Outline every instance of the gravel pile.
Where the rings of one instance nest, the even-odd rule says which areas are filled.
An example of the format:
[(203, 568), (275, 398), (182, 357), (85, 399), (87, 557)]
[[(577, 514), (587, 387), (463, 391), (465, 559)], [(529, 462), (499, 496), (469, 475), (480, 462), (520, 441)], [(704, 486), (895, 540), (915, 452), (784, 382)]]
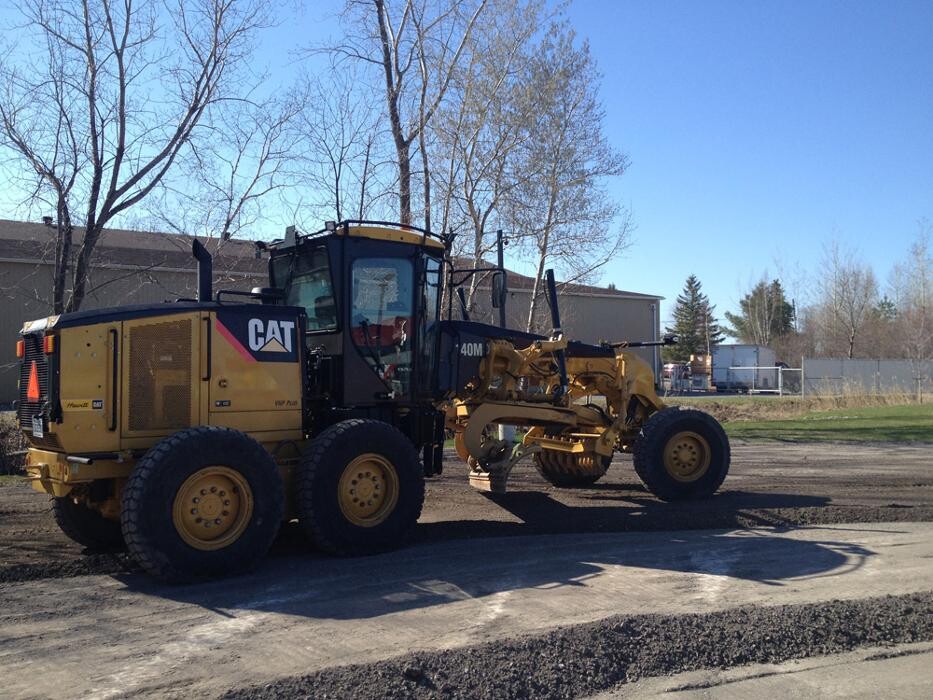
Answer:
[(864, 646), (906, 643), (933, 640), (933, 592), (793, 606), (745, 607), (707, 614), (626, 616), (560, 629), (541, 635), (440, 652), (417, 652), (379, 663), (331, 668), (311, 675), (284, 679), (270, 684), (234, 690), (222, 696), (226, 700), (252, 700), (282, 698), (568, 698), (584, 696), (643, 678), (708, 668), (725, 668), (752, 663), (775, 663), (797, 658), (843, 652)]

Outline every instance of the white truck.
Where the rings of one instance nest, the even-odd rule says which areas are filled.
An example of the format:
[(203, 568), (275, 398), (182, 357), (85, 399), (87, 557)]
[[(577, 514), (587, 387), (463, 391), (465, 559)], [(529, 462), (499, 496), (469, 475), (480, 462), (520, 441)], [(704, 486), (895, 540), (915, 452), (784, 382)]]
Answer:
[(737, 392), (746, 393), (759, 390), (772, 391), (778, 389), (778, 371), (776, 367), (776, 356), (774, 351), (764, 346), (745, 344), (721, 344), (712, 348), (712, 380), (717, 392)]

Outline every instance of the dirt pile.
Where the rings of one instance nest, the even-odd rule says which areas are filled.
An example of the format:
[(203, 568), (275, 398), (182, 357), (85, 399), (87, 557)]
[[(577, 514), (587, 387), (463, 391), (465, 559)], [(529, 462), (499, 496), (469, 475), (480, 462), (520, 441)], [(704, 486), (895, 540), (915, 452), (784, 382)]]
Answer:
[(753, 663), (775, 663), (797, 658), (848, 651), (859, 647), (933, 640), (933, 593), (927, 593), (793, 606), (747, 607), (707, 614), (626, 616), (555, 630), (547, 634), (436, 653), (414, 653), (379, 663), (338, 667), (261, 686), (234, 690), (222, 696), (226, 700), (255, 700), (277, 698), (573, 698), (595, 693), (638, 679), (706, 668), (724, 668)]
[(0, 583), (5, 583), (52, 578), (63, 578), (99, 574), (124, 574), (138, 571), (139, 567), (124, 553), (106, 554), (87, 554), (78, 559), (70, 558), (60, 561), (42, 561), (18, 563), (8, 566), (0, 566)]
[(27, 445), (24, 437), (15, 420), (15, 413), (0, 413), (0, 475), (22, 473), (24, 466), (24, 453)]

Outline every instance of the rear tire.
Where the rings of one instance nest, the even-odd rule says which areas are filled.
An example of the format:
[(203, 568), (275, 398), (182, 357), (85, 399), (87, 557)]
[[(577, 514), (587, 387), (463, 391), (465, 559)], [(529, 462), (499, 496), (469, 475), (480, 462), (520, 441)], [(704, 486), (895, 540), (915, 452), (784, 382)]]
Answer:
[(54, 497), (50, 499), (52, 513), (57, 524), (65, 535), (74, 541), (93, 551), (118, 551), (125, 548), (120, 522), (106, 518), (97, 511), (81, 503), (77, 503), (70, 497)]
[(544, 450), (533, 454), (533, 462), (539, 474), (547, 481), (556, 487), (569, 488), (575, 488), (591, 486), (604, 476), (611, 463), (611, 458), (594, 453), (576, 454)]
[(421, 513), (425, 490), (423, 472), (416, 450), (410, 440), (393, 426), (377, 420), (351, 419), (330, 426), (312, 441), (303, 458), (297, 480), (299, 520), (305, 532), (319, 549), (342, 556), (366, 554), (387, 550), (399, 546), (414, 527)]
[(213, 426), (201, 426), (181, 431), (160, 441), (137, 463), (124, 489), (121, 518), (124, 537), (130, 552), (143, 569), (155, 577), (172, 582), (227, 575), (251, 569), (264, 557), (278, 532), (284, 512), (284, 489), (277, 465), (269, 453), (254, 439), (236, 430)]
[(727, 436), (718, 421), (709, 414), (696, 410), (671, 407), (653, 414), (643, 427), (633, 446), (635, 471), (648, 490), (660, 499), (668, 501), (710, 497), (720, 487), (728, 472), (730, 464), (730, 447)]

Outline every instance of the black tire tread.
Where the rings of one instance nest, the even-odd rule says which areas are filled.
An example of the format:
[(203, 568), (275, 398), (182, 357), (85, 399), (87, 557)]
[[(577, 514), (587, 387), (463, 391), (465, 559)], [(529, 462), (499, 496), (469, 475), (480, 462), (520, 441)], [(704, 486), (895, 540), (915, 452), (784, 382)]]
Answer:
[[(385, 422), (371, 419), (354, 418), (342, 421), (329, 427), (314, 438), (304, 455), (297, 482), (297, 498), (299, 506), (299, 520), (306, 533), (319, 549), (338, 556), (353, 556), (391, 548), (391, 546), (370, 549), (346, 544), (331, 536), (324, 525), (327, 517), (335, 517), (332, 513), (323, 512), (314, 501), (314, 487), (319, 471), (327, 469), (330, 464), (329, 456), (337, 443), (341, 442), (354, 432), (362, 430), (382, 432), (410, 448), (410, 459), (418, 469), (418, 478), (409, 486), (415, 490), (412, 494), (416, 501), (416, 509), (413, 515), (412, 524), (419, 519), (422, 512), (425, 488), (421, 464), (414, 446), (402, 432)], [(399, 474), (399, 489), (405, 488), (403, 474)]]
[[(669, 407), (655, 413), (647, 420), (634, 444), (633, 462), (636, 473), (646, 488), (658, 498), (669, 501), (709, 497), (719, 489), (728, 473), (731, 455), (729, 442), (721, 426), (713, 416), (702, 411), (680, 407)], [(718, 464), (715, 458), (716, 445), (710, 444), (715, 456), (710, 466), (711, 475), (692, 488), (676, 485), (668, 475), (659, 457), (663, 439), (678, 422), (699, 421), (718, 441), (722, 454)]]
[[(255, 452), (253, 456), (259, 459), (268, 458), (268, 454), (259, 443), (237, 430), (216, 426), (196, 426), (178, 432), (160, 441), (138, 461), (124, 488), (121, 512), (122, 531), (128, 550), (140, 566), (154, 577), (171, 582), (183, 581), (192, 578), (187, 572), (179, 571), (163, 557), (159, 556), (155, 545), (142, 534), (138, 517), (148, 484), (159, 477), (160, 465), (169, 458), (173, 451), (184, 449), (189, 441), (208, 441), (222, 434), (246, 437)], [(281, 479), (276, 479), (277, 489), (264, 497), (284, 508), (284, 488)], [(231, 561), (230, 572), (250, 567)], [(277, 531), (281, 516), (276, 526)]]
[(98, 512), (80, 503), (74, 503), (70, 496), (60, 497), (52, 496), (50, 500), (51, 511), (58, 526), (66, 536), (90, 550), (97, 552), (123, 550), (125, 546), (119, 521), (106, 518)]

